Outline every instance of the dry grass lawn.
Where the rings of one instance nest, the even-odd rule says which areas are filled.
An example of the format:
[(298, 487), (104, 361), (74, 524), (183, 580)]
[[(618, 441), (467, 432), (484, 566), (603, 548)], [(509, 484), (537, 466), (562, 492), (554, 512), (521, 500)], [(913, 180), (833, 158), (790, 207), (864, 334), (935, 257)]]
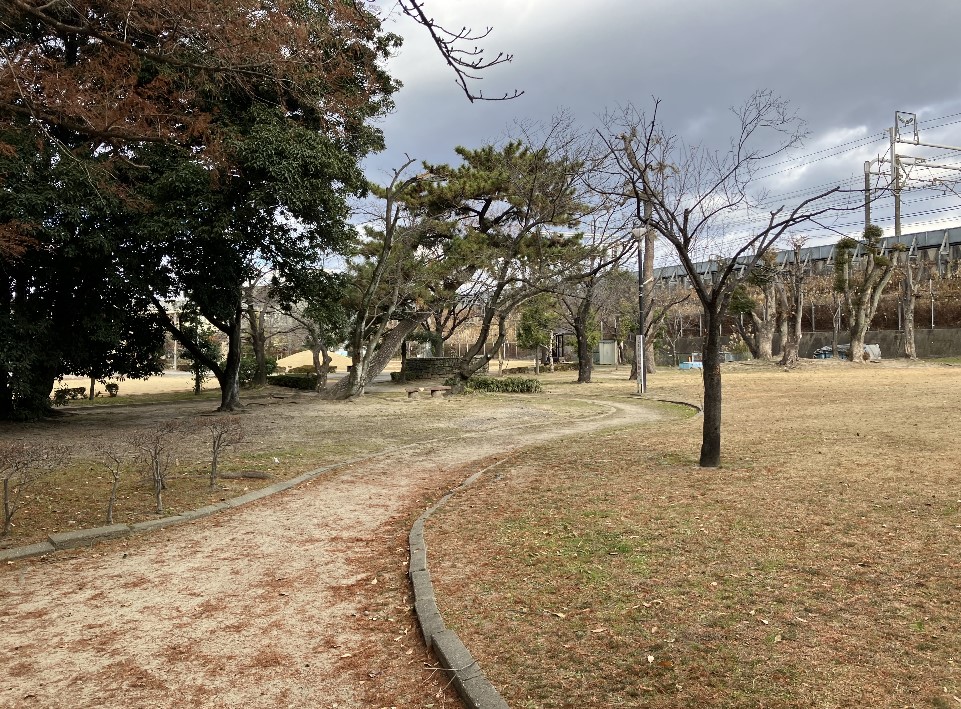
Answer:
[[(809, 362), (790, 372), (765, 364), (726, 364), (723, 463), (718, 471), (697, 468), (701, 417), (599, 434), (531, 449), (491, 472), (485, 484), (458, 498), (427, 526), (431, 568), (445, 619), (462, 637), (512, 707), (916, 707), (961, 709), (961, 450), (957, 445), (961, 367), (896, 363), (860, 366), (836, 362)], [(700, 379), (696, 373), (664, 371), (651, 378), (651, 396), (699, 400)], [(609, 393), (629, 385), (611, 382), (594, 388)]]

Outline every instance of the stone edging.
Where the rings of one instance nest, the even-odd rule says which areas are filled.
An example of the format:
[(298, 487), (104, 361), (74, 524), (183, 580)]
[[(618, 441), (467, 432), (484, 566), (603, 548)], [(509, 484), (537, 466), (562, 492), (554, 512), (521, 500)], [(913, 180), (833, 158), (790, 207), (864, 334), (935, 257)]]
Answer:
[(437, 511), (447, 504), (453, 495), (475, 483), (486, 472), (507, 460), (510, 456), (506, 457), (473, 474), (461, 484), (442, 497), (415, 521), (409, 534), (410, 563), (408, 572), (413, 591), (415, 610), (425, 643), (435, 653), (442, 667), (447, 673), (468, 709), (509, 709), (508, 705), (484, 674), (480, 666), (454, 631), (447, 629), (437, 606), (430, 574), (427, 568), (426, 543), (424, 535), (424, 523)]
[(47, 541), (25, 546), (0, 550), (0, 562), (17, 560), (46, 554), (59, 550), (88, 546), (104, 541), (152, 531), (206, 517), (224, 510), (238, 507), (289, 489), (336, 469), (355, 464), (385, 454), (379, 453), (374, 455), (350, 460), (312, 470), (290, 479), (272, 484), (237, 497), (176, 515), (129, 524), (117, 524), (73, 531), (50, 534)]
[(703, 413), (703, 409), (702, 406), (686, 401), (665, 399), (641, 396), (639, 395), (635, 395), (636, 397), (641, 399), (663, 403), (671, 404), (688, 407), (695, 411), (695, 415)]

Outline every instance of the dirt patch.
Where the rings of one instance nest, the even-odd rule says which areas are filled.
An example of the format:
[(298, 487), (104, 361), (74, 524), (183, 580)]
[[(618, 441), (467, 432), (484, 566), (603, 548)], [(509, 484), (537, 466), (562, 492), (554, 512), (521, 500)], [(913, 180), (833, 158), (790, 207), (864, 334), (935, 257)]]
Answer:
[[(295, 405), (264, 406), (254, 413), (273, 425), (264, 452), (287, 451), (270, 472), (280, 477), (287, 466), (297, 470), (307, 465), (312, 452), (333, 450), (303, 442), (322, 431), (327, 444), (349, 445), (356, 434), (398, 451), (344, 469), (278, 496), (186, 525), (89, 549), (7, 564), (0, 592), (3, 621), (17, 632), (0, 636), (0, 667), (6, 678), (0, 690), (0, 707), (120, 707), (457, 706), (430, 657), (425, 655), (408, 604), (405, 537), (412, 520), (434, 500), (469, 474), (471, 465), (523, 445), (606, 426), (634, 424), (660, 415), (633, 402), (570, 401), (563, 397), (469, 397), (440, 401), (407, 402), (400, 394), (340, 405), (304, 399)], [(79, 440), (93, 431), (137, 430), (138, 420), (164, 416), (164, 407), (82, 415), (53, 426)], [(507, 421), (496, 414), (505, 403), (513, 412)], [(49, 435), (50, 430), (40, 425), (26, 435)], [(470, 430), (461, 433), (460, 421), (471, 421)], [(251, 469), (250, 461), (235, 461), (241, 469)], [(304, 447), (294, 456), (286, 448), (296, 445)]]

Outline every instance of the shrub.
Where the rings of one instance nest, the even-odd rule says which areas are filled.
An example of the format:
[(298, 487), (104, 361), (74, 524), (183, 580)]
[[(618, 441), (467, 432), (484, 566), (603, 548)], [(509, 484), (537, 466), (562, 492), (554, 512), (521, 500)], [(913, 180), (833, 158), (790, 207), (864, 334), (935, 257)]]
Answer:
[(105, 385), (106, 391), (110, 397), (116, 397), (118, 394), (119, 386), (120, 385), (114, 382), (110, 382)]
[(534, 378), (512, 377), (505, 377), (501, 378), (493, 377), (480, 376), (470, 378), (465, 386), (465, 391), (481, 391), (501, 393), (542, 393), (542, 387), (540, 381)]
[(85, 399), (88, 390), (84, 387), (75, 387), (73, 388), (62, 386), (53, 393), (54, 406), (66, 406), (69, 400)]
[[(244, 354), (241, 359), (239, 374), (239, 383), (243, 386), (249, 386), (253, 380), (256, 369), (256, 358), (252, 355), (248, 354)], [(271, 375), (277, 368), (277, 358), (268, 356), (265, 360), (265, 369), (267, 375)]]
[(317, 376), (313, 374), (289, 374), (275, 375), (268, 377), (268, 383), (272, 385), (303, 390), (312, 390), (316, 388), (317, 384)]

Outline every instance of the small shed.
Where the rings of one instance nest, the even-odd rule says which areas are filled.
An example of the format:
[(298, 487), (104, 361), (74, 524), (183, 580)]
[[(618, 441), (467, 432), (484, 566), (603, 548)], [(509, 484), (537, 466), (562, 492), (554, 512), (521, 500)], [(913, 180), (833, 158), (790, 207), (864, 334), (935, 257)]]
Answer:
[(597, 348), (594, 352), (594, 363), (600, 365), (614, 365), (618, 364), (617, 357), (617, 342), (614, 340), (601, 340), (598, 344)]
[(698, 352), (696, 353), (678, 353), (679, 363), (679, 369), (703, 369), (702, 354)]

